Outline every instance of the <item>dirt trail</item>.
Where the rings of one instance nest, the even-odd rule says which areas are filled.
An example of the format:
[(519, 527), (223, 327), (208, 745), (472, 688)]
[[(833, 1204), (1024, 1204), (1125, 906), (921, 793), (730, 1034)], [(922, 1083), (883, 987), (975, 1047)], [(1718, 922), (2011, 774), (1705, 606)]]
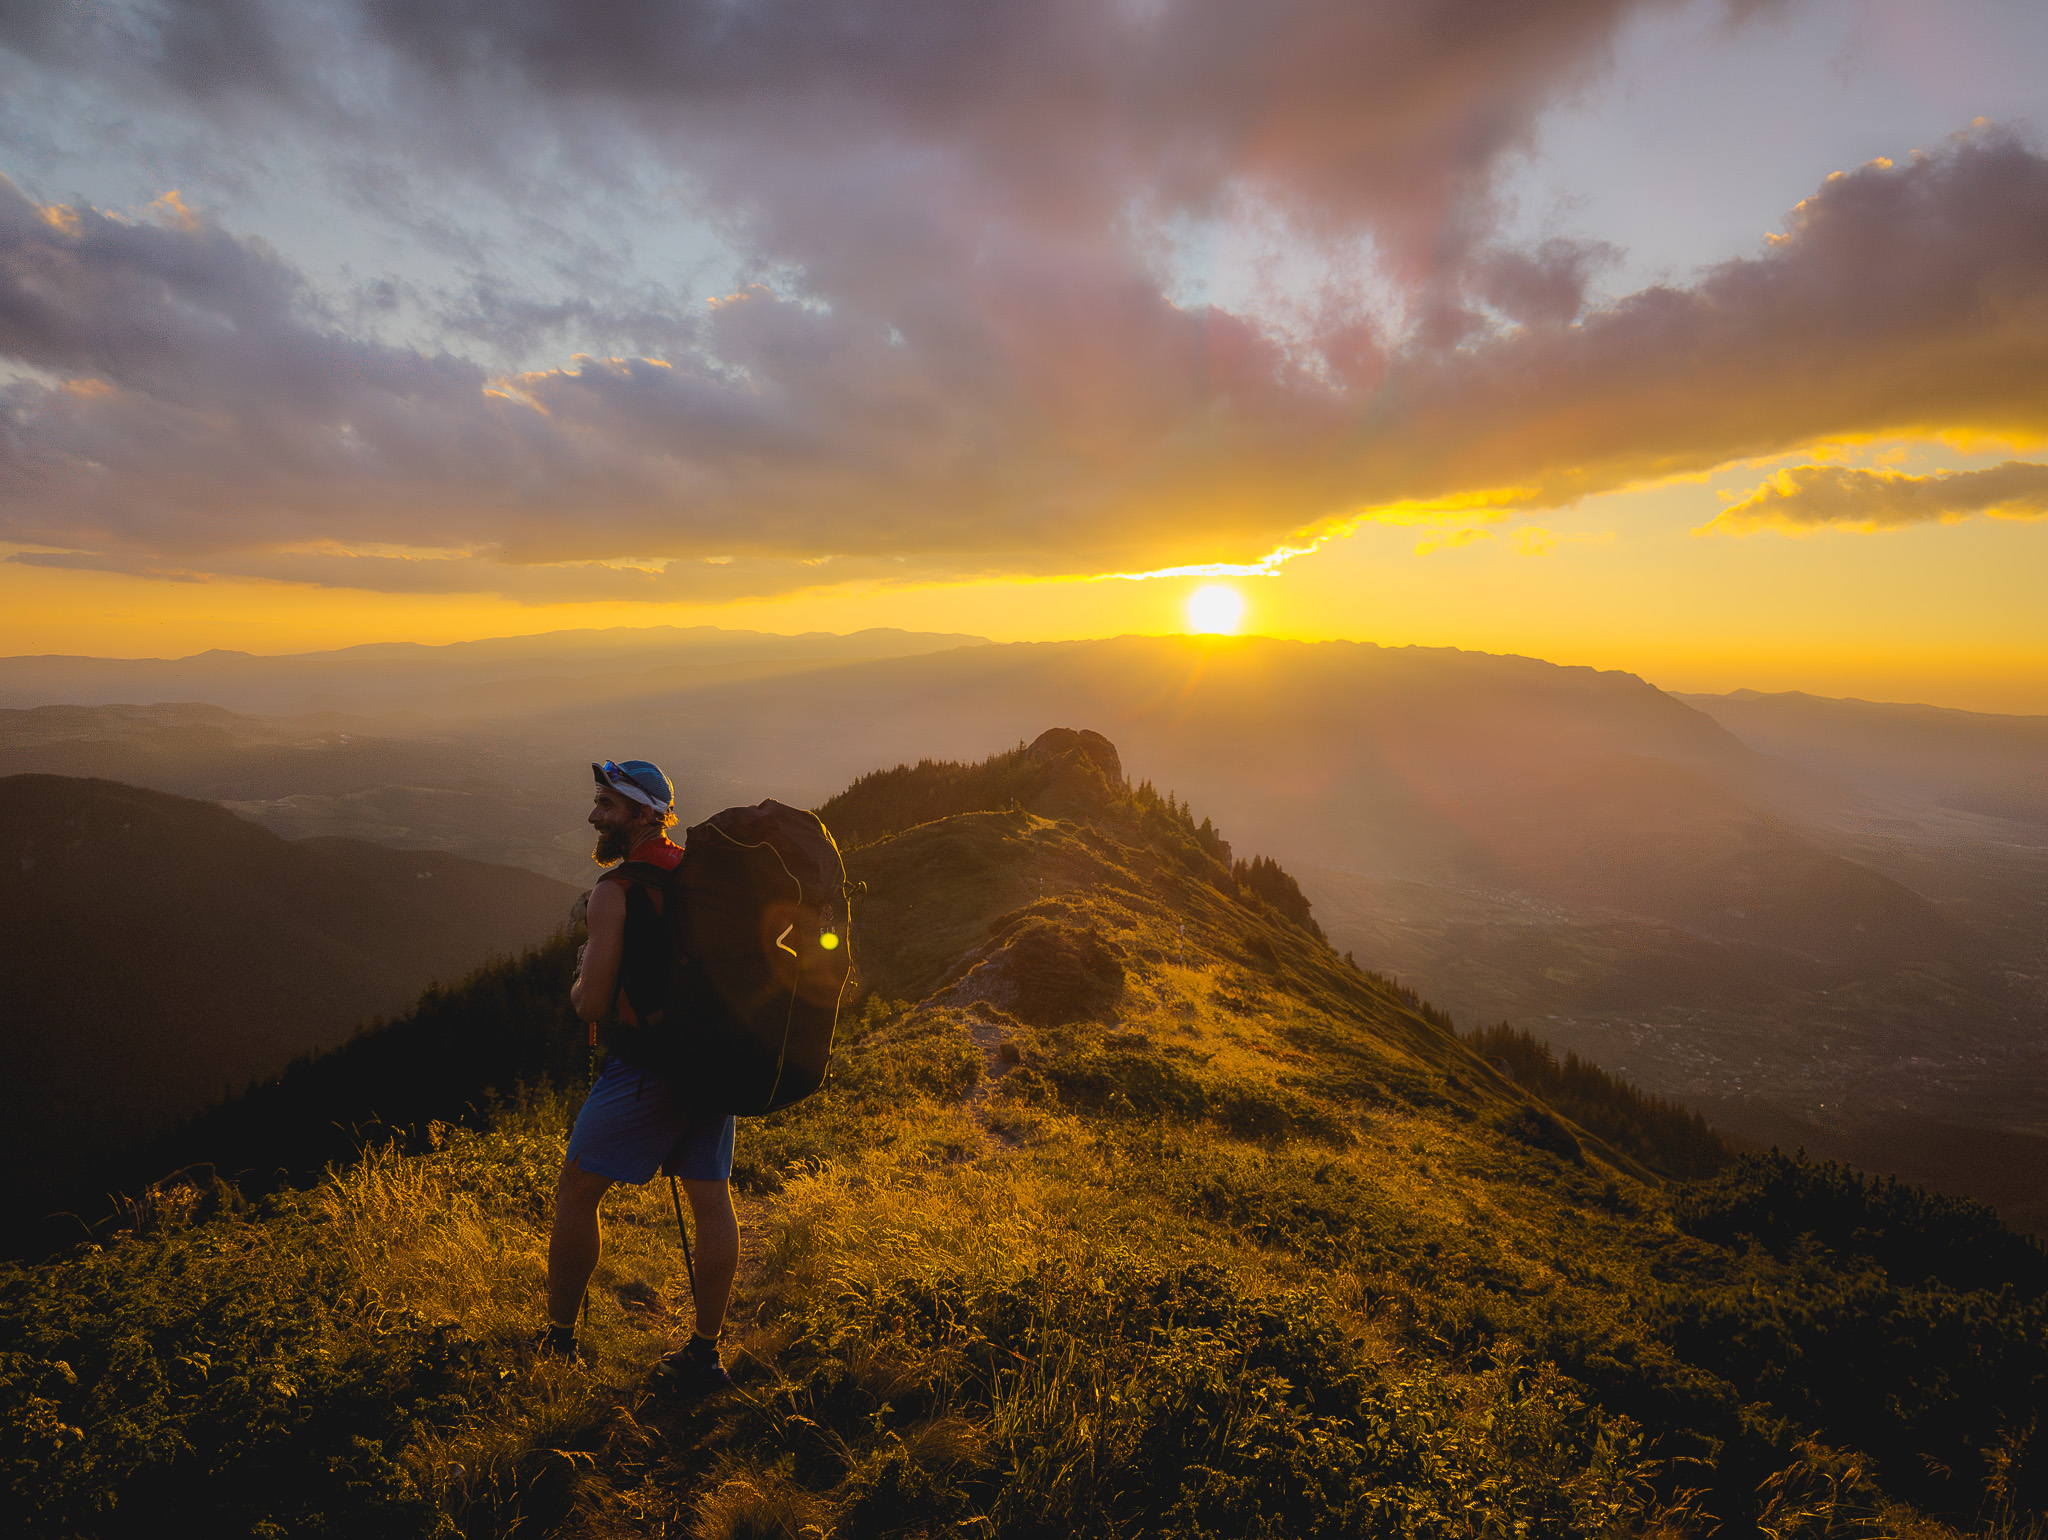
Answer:
[(980, 1013), (970, 1010), (967, 1026), (968, 1035), (982, 1053), (984, 1069), (982, 1078), (963, 1100), (963, 1106), (983, 1129), (1005, 1144), (1014, 1144), (1013, 1138), (991, 1127), (986, 1107), (999, 1081), (1017, 1065), (1014, 1058), (1004, 1059), (1001, 1049), (1008, 1036), (1006, 1024), (984, 1018)]

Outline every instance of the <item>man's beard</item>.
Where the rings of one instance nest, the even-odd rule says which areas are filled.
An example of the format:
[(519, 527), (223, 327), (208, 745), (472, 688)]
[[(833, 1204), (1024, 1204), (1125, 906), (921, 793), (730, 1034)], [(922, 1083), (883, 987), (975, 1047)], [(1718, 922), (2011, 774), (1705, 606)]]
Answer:
[(600, 829), (592, 851), (592, 859), (599, 864), (609, 865), (626, 857), (638, 840), (641, 831), (631, 826)]

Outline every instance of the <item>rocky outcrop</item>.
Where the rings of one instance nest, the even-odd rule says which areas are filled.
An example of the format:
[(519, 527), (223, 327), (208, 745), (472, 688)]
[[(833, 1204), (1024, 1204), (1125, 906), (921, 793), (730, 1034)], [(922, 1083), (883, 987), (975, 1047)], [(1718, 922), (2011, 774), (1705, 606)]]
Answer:
[(984, 1001), (1026, 1023), (1043, 1026), (1113, 1018), (1127, 981), (1123, 950), (1095, 925), (1057, 914), (1032, 913), (1007, 926), (959, 981), (940, 996), (948, 1005), (965, 1006)]
[(1040, 784), (1024, 803), (1030, 811), (1049, 817), (1083, 816), (1104, 809), (1125, 787), (1119, 754), (1111, 741), (1099, 733), (1087, 729), (1053, 728), (1041, 733), (1026, 750), (1026, 758)]

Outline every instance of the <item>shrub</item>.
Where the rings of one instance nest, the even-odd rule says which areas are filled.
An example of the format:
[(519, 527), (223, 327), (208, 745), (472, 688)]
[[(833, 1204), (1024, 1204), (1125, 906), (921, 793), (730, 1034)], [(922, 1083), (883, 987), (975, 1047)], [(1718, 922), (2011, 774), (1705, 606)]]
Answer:
[(963, 980), (963, 995), (987, 1000), (1024, 1022), (1048, 1026), (1105, 1019), (1126, 990), (1126, 972), (1119, 948), (1105, 937), (1097, 926), (1030, 914), (1008, 925), (1004, 946)]
[(1577, 1165), (1584, 1165), (1584, 1154), (1577, 1140), (1566, 1127), (1550, 1114), (1528, 1104), (1519, 1104), (1497, 1118), (1494, 1125), (1503, 1134), (1524, 1144)]

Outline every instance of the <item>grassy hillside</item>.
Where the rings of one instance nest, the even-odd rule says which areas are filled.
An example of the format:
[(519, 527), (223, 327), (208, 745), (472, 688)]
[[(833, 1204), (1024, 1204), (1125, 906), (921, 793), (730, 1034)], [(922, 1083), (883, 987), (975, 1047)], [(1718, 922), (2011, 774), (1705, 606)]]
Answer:
[[(854, 931), (863, 990), (823, 1093), (740, 1134), (746, 1261), (731, 1331), (740, 1390), (708, 1406), (665, 1403), (647, 1375), (681, 1328), (682, 1282), (663, 1191), (615, 1195), (579, 1371), (532, 1361), (550, 1187), (573, 1097), (492, 1080), (502, 1095), (469, 1129), (430, 1124), (408, 1154), (391, 1148), (254, 1205), (200, 1176), (162, 1186), (136, 1205), (129, 1234), (0, 1276), (0, 1469), (25, 1532), (121, 1535), (178, 1511), (218, 1533), (697, 1535), (1752, 1535), (1824, 1537), (2023, 1531), (2042, 1508), (2048, 1259), (1981, 1209), (1780, 1156), (1743, 1158), (1690, 1185), (1657, 1174), (1700, 1140), (1689, 1120), (1504, 1040), (1475, 1053), (1427, 1003), (1354, 965), (1246, 883), (1179, 801), (1128, 787), (1082, 744), (1054, 742), (1037, 760), (1045, 785), (927, 820), (925, 793), (974, 767), (912, 768), (880, 797), (848, 866), (869, 888)], [(520, 1024), (489, 1073), (545, 1068), (545, 980), (561, 956), (493, 970), (371, 1041), (484, 1042), (489, 990)], [(378, 1078), (313, 1062), (299, 1095)]]

